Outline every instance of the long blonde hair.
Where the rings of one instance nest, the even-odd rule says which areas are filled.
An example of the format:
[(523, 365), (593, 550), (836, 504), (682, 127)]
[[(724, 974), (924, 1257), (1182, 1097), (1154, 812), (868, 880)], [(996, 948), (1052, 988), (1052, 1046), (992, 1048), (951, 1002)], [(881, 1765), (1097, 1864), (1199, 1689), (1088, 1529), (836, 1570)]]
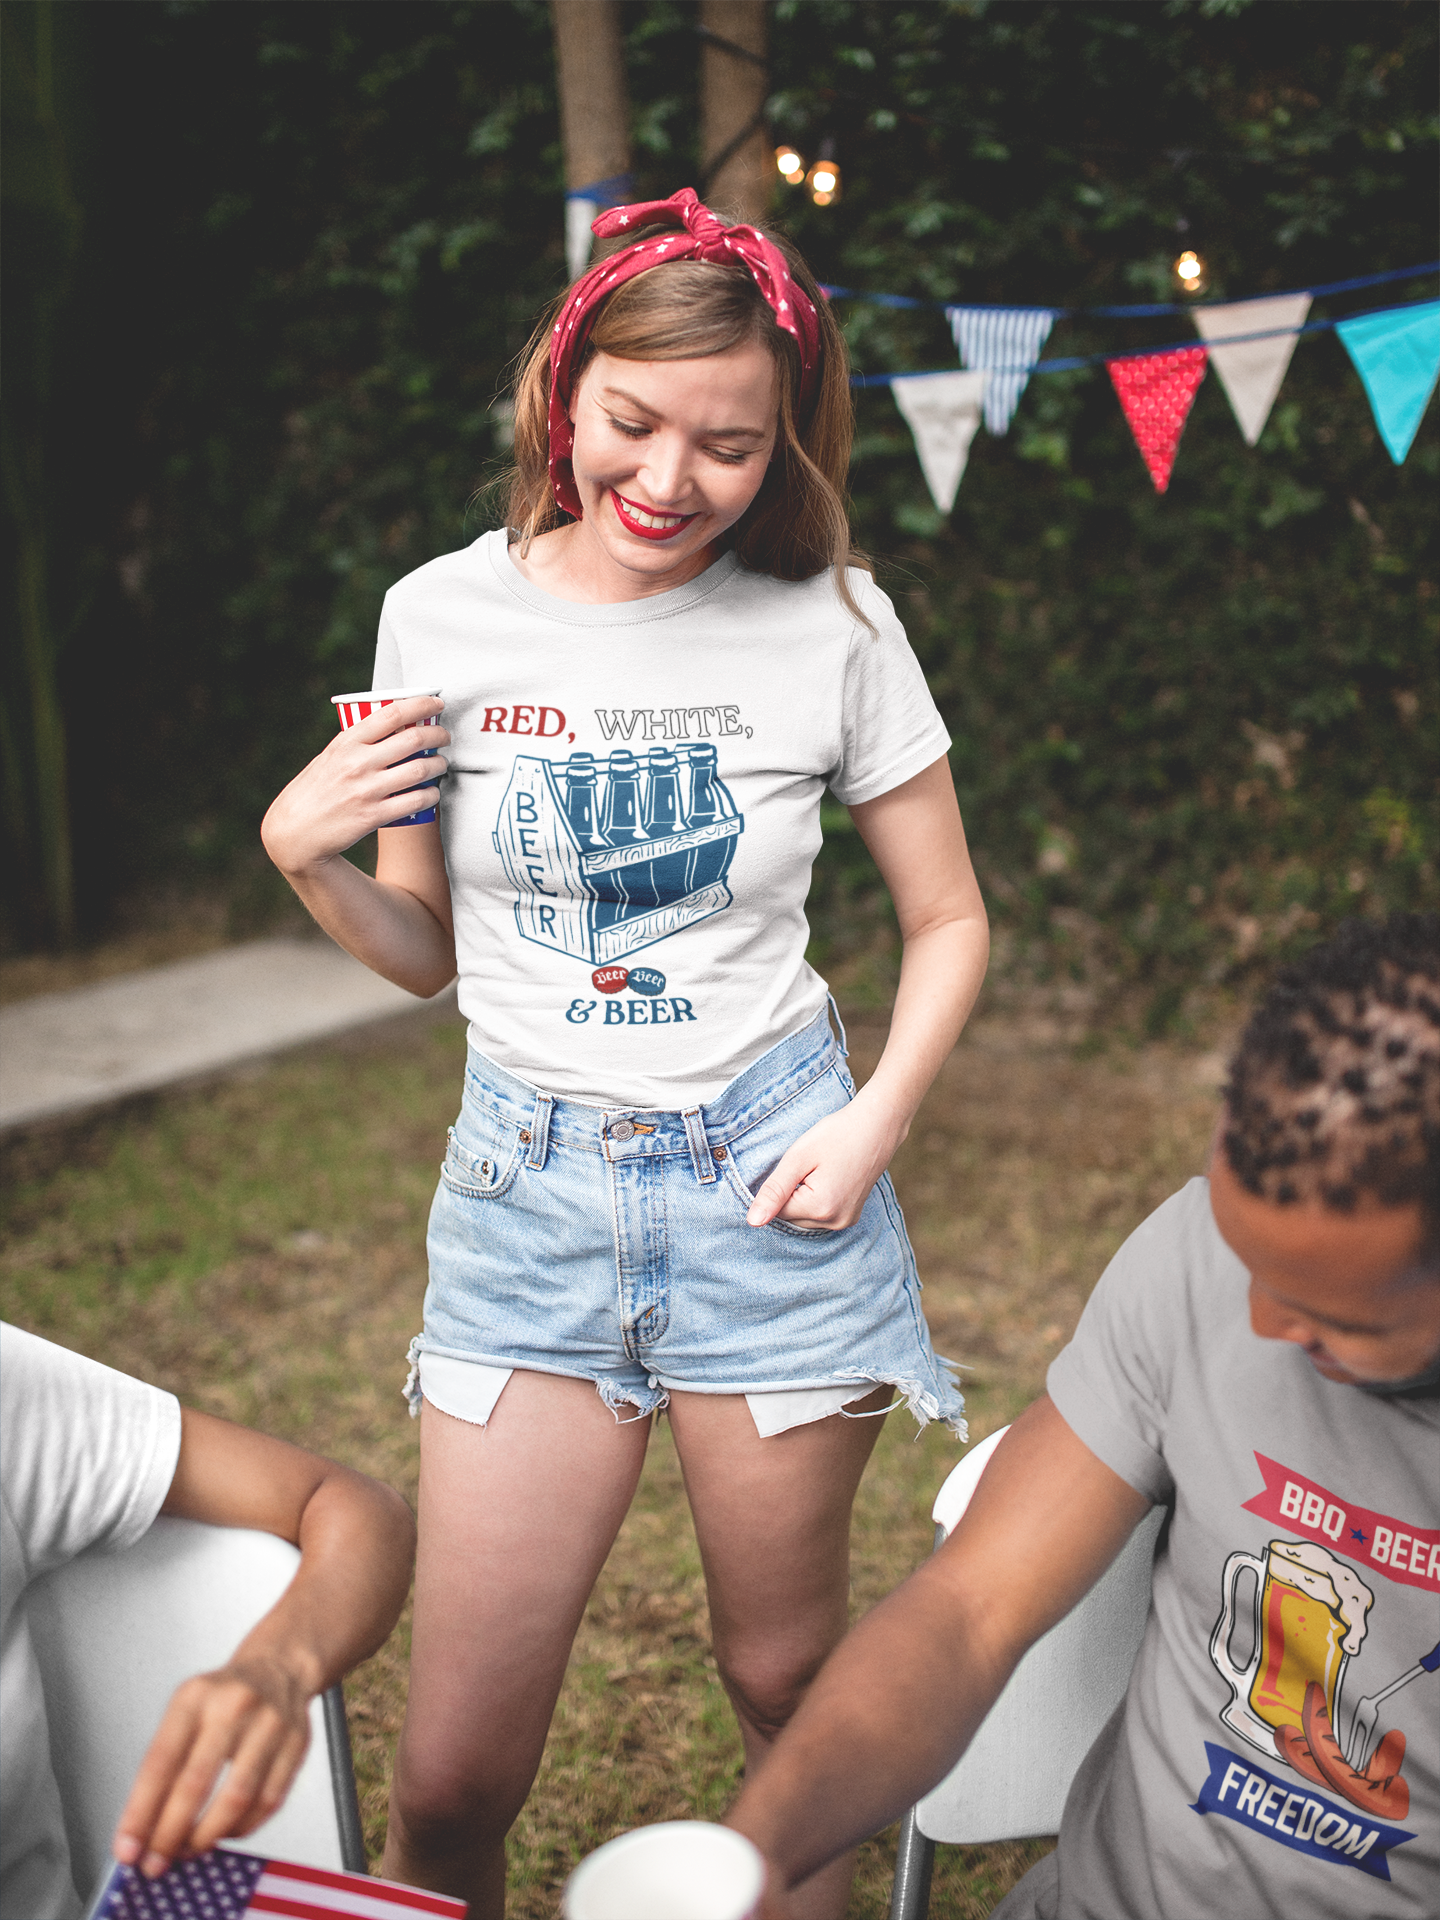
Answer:
[[(873, 632), (845, 577), (848, 564), (870, 571), (870, 562), (852, 546), (845, 492), (855, 423), (844, 337), (803, 260), (787, 241), (771, 234), (817, 311), (820, 339), (816, 392), (804, 421), (797, 418), (801, 363), (794, 341), (781, 328), (751, 276), (743, 268), (688, 259), (661, 263), (624, 283), (599, 306), (571, 378), (573, 391), (596, 352), (634, 361), (688, 360), (733, 351), (754, 340), (764, 344), (778, 363), (779, 409), (776, 447), (756, 498), (730, 533), (730, 541), (745, 567), (784, 580), (806, 580), (830, 567), (842, 604)], [(563, 294), (542, 317), (522, 358), (515, 394), (514, 465), (507, 477), (506, 525), (519, 532), (522, 554), (534, 538), (570, 520), (554, 499), (548, 472), (551, 335)]]

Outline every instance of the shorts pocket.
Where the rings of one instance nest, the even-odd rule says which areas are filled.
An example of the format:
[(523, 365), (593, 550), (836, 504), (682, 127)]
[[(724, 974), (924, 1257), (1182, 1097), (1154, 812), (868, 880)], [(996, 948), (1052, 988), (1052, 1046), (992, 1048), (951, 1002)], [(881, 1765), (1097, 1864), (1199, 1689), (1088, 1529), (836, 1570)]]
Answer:
[[(777, 1217), (766, 1224), (769, 1229), (785, 1235), (812, 1241), (832, 1239), (839, 1230), (820, 1227), (804, 1227)], [(727, 1184), (739, 1199), (746, 1213), (754, 1203), (755, 1196), (740, 1177), (733, 1164), (733, 1160), (728, 1158), (724, 1165), (724, 1174)]]
[[(759, 1187), (779, 1163), (785, 1152), (819, 1121), (845, 1108), (853, 1096), (853, 1085), (840, 1067), (823, 1073), (798, 1094), (731, 1140), (722, 1165), (726, 1182), (748, 1211)], [(768, 1224), (776, 1233), (811, 1241), (831, 1241), (849, 1229), (802, 1226), (777, 1217)]]
[(484, 1199), (499, 1197), (513, 1184), (521, 1163), (523, 1147), (519, 1129), (487, 1113), (477, 1126), (471, 1114), (461, 1113), (467, 1139), (463, 1143), (455, 1127), (448, 1129), (447, 1153), (441, 1167), (441, 1180), (449, 1190), (465, 1198)]

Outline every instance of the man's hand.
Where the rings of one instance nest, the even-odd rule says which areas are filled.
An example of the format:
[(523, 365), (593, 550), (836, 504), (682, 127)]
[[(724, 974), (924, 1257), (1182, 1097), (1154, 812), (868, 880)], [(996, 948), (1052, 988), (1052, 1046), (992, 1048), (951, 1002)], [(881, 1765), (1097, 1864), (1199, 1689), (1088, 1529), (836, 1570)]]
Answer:
[(176, 1517), (273, 1533), (300, 1548), (300, 1565), (281, 1598), (247, 1635), (225, 1666), (187, 1681), (176, 1691), (140, 1768), (113, 1840), (115, 1858), (157, 1876), (179, 1855), (203, 1851), (220, 1839), (250, 1833), (283, 1804), (309, 1743), (309, 1701), (384, 1642), (408, 1592), (415, 1536), (413, 1519), (401, 1496), (367, 1477), (287, 1443), (185, 1408), (179, 1459), (162, 1511)]
[(184, 1682), (177, 1690), (139, 1769), (116, 1832), (113, 1854), (124, 1864), (137, 1864), (146, 1875), (157, 1876), (176, 1858), (202, 1852), (221, 1839), (249, 1834), (281, 1806), (307, 1752), (310, 1735), (307, 1689), (298, 1676), (277, 1659), (251, 1656)]

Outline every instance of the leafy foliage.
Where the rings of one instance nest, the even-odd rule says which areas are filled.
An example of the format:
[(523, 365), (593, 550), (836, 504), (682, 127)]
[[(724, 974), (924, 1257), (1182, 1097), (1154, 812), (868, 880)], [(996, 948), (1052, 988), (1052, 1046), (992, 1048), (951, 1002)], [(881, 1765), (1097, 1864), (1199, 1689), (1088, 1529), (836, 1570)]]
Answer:
[[(326, 694), (367, 677), (378, 600), (392, 579), (490, 525), (472, 490), (503, 454), (505, 370), (562, 274), (560, 169), (548, 13), (536, 0), (216, 5), (69, 8), (74, 163), (87, 223), (50, 428), (56, 626), (91, 584), (64, 663), (82, 899), (92, 925), (148, 874), (236, 873), (267, 799), (330, 728)], [(856, 530), (901, 609), (956, 737), (956, 777), (991, 902), (1044, 965), (1093, 966), (1145, 981), (1160, 1025), (1190, 982), (1269, 955), (1346, 911), (1412, 903), (1436, 890), (1432, 738), (1437, 704), (1433, 504), (1440, 433), (1427, 421), (1403, 470), (1390, 465), (1343, 349), (1326, 335), (1303, 340), (1260, 447), (1245, 448), (1214, 378), (1200, 390), (1168, 495), (1155, 498), (1102, 370), (1033, 378), (1008, 437), (978, 439), (954, 514), (936, 515), (888, 394), (859, 395)], [(808, 151), (834, 138), (845, 192), (824, 211), (777, 183), (777, 210), (826, 280), (931, 299), (1089, 305), (1164, 299), (1181, 234), (1207, 257), (1214, 296), (1237, 297), (1412, 263), (1435, 250), (1435, 14), (1419, 4), (1052, 4), (779, 0), (772, 17), (773, 125)], [(641, 191), (666, 193), (695, 175), (696, 10), (667, 0), (628, 0), (624, 13)], [(876, 371), (955, 364), (943, 314), (841, 305), (857, 367)], [(863, 932), (873, 882), (853, 836), (836, 833), (817, 877), (816, 924), (832, 951)], [(1188, 322), (1079, 318), (1058, 325), (1050, 352), (1122, 349), (1187, 336)], [(1330, 314), (1433, 291), (1421, 281), (1320, 304)]]

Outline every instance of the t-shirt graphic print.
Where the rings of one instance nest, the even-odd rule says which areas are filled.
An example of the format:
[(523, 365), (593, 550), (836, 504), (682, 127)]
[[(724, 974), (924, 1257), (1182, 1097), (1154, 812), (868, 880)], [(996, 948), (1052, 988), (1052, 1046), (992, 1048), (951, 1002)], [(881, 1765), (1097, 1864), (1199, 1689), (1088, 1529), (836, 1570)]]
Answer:
[(892, 607), (865, 574), (851, 570), (851, 586), (876, 632), (846, 611), (828, 574), (793, 583), (746, 571), (731, 552), (684, 586), (632, 602), (594, 606), (561, 600), (534, 587), (515, 566), (501, 531), (411, 573), (387, 594), (376, 655), (376, 684), (442, 687), (450, 742), (439, 812), (455, 922), (461, 1005), (478, 1051), (546, 1092), (612, 1108), (682, 1108), (709, 1100), (771, 1047), (803, 1027), (824, 1007), (825, 984), (807, 963), (805, 906), (826, 787), (847, 806), (886, 794), (945, 755), (949, 739)]
[[(1193, 1810), (1227, 1817), (1293, 1849), (1388, 1880), (1390, 1849), (1417, 1837), (1400, 1826), (1410, 1810), (1410, 1787), (1404, 1773), (1407, 1737), (1385, 1710), (1396, 1693), (1440, 1667), (1440, 1644), (1399, 1673), (1349, 1671), (1363, 1653), (1373, 1620), (1382, 1622), (1388, 1606), (1382, 1582), (1333, 1550), (1327, 1540), (1353, 1542), (1387, 1568), (1393, 1543), (1403, 1542), (1398, 1576), (1408, 1583), (1411, 1554), (1420, 1561), (1417, 1584), (1424, 1585), (1429, 1560), (1440, 1569), (1440, 1531), (1410, 1528), (1343, 1501), (1305, 1477), (1256, 1452), (1265, 1491), (1244, 1503), (1245, 1509), (1284, 1527), (1257, 1552), (1238, 1549), (1227, 1556), (1220, 1579), (1220, 1607), (1209, 1644), (1210, 1659), (1230, 1692), (1219, 1721), (1244, 1747), (1205, 1742), (1209, 1771)], [(1297, 1524), (1306, 1527), (1313, 1537), (1293, 1538)]]
[[(629, 969), (617, 963), (732, 905), (725, 880), (745, 823), (719, 773), (713, 744), (649, 747), (642, 761), (630, 747), (615, 747), (602, 762), (591, 751), (573, 751), (565, 762), (519, 755), (500, 807), (494, 842), (517, 893), (515, 917), (521, 937), (594, 964), (598, 990), (612, 993), (634, 981), (636, 991), (653, 996), (663, 993), (664, 981), (654, 968)], [(618, 731), (622, 716), (610, 714), (611, 730)]]

